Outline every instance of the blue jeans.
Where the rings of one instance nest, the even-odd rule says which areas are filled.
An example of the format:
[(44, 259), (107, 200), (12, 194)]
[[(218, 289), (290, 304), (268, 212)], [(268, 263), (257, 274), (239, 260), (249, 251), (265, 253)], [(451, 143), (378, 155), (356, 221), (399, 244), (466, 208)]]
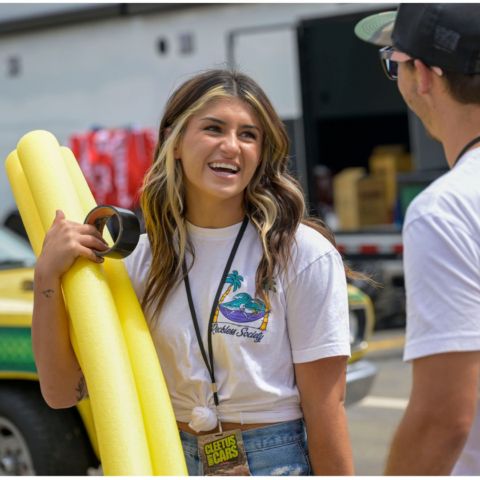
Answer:
[[(306, 476), (312, 474), (308, 456), (305, 430), (303, 419), (279, 423), (269, 426), (243, 431), (242, 435), (247, 456), (249, 467), (252, 475), (261, 476), (285, 476), (289, 475), (300, 476)], [(203, 475), (203, 468), (199, 459), (197, 441), (196, 436), (183, 432), (179, 432), (185, 454), (188, 471), (190, 476)]]

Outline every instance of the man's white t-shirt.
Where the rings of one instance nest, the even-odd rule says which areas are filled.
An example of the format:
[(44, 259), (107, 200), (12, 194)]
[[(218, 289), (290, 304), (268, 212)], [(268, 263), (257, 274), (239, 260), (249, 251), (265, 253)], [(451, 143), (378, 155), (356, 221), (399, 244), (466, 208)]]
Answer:
[[(406, 345), (404, 355), (406, 361), (434, 354), (463, 351), (480, 351), (480, 148), (466, 153), (453, 169), (432, 183), (426, 190), (416, 197), (408, 209), (403, 230), (405, 279), (407, 299), (407, 314)], [(466, 445), (452, 473), (457, 474), (480, 474), (480, 407), (479, 403), (477, 410), (477, 417)]]
[[(218, 413), (222, 421), (240, 423), (267, 423), (302, 418), (293, 364), (307, 362), (331, 356), (348, 356), (350, 352), (347, 290), (344, 266), (336, 249), (320, 234), (311, 228), (303, 225), (298, 228), (291, 267), (285, 272), (277, 274), (268, 304), (255, 295), (255, 275), (262, 253), (260, 238), (253, 225), (249, 223), (234, 259), (228, 278), (222, 289), (218, 318), (213, 327), (213, 346), (215, 373), (220, 403)], [(187, 422), (192, 421), (192, 410), (196, 407), (214, 407), (210, 378), (199, 347), (188, 305), (184, 282), (181, 282), (170, 294), (159, 316), (153, 319), (150, 312), (146, 312), (177, 420)], [(214, 297), (241, 224), (219, 229), (205, 229), (188, 224), (188, 231), (195, 250), (195, 261), (189, 275), (193, 301), (204, 344), (207, 350), (207, 327)], [(126, 259), (126, 265), (137, 295), (141, 300), (151, 260), (151, 252), (147, 236), (143, 235), (134, 253)]]

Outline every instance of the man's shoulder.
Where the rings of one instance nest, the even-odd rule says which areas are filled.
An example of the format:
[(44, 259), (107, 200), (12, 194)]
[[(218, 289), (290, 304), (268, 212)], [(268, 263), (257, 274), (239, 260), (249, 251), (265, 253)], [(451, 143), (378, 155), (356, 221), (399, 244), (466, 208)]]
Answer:
[(444, 175), (431, 184), (414, 198), (408, 207), (406, 213), (404, 225), (404, 229), (408, 227), (412, 223), (420, 218), (427, 216), (427, 215), (437, 213), (441, 208), (439, 201), (445, 188)]
[(464, 169), (455, 169), (446, 173), (433, 182), (423, 191), (414, 198), (407, 210), (404, 226), (404, 230), (413, 222), (423, 218), (434, 217), (461, 223), (463, 222), (472, 223), (471, 211), (477, 211), (480, 204), (480, 191), (478, 188), (478, 182), (480, 182), (480, 169), (476, 172), (467, 175)]

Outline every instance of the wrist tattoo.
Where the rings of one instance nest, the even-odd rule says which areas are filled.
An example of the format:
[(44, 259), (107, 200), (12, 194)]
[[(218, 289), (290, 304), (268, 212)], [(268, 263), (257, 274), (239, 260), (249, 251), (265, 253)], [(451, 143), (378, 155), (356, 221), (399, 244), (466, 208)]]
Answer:
[(51, 298), (55, 292), (54, 291), (53, 289), (47, 289), (41, 292), (46, 298)]
[(76, 397), (77, 401), (81, 401), (82, 400), (88, 396), (88, 392), (84, 375), (82, 374), (79, 381), (77, 386), (75, 389), (77, 393)]

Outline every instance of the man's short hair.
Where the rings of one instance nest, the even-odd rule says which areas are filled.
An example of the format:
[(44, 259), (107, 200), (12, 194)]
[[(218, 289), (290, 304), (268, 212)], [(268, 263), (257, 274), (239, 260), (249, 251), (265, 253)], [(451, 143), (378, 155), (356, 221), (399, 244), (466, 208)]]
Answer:
[(444, 72), (443, 77), (451, 95), (457, 102), (464, 104), (480, 104), (480, 74), (468, 75), (455, 72)]

